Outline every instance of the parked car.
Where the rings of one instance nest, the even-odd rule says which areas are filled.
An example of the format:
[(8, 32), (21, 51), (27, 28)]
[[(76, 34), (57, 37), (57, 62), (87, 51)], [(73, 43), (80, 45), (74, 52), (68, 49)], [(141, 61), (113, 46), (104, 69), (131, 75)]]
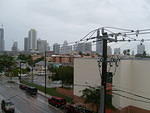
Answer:
[(31, 95), (36, 95), (38, 90), (36, 89), (38, 88), (32, 87), (27, 87), (26, 90), (27, 93)]
[(13, 103), (11, 101), (7, 100), (2, 100), (1, 105), (1, 109), (6, 113), (14, 113), (15, 112), (15, 108)]
[(59, 108), (60, 108), (66, 105), (66, 100), (63, 98), (58, 97), (54, 96), (53, 96), (49, 98), (48, 99), (48, 103)]
[(80, 113), (75, 107), (74, 105), (69, 104), (67, 105), (66, 105), (65, 109), (65, 113)]
[(74, 105), (70, 104), (66, 105), (65, 111), (67, 111), (64, 113), (93, 113), (93, 112), (84, 107)]
[(21, 89), (25, 90), (29, 87), (23, 84), (20, 84), (19, 87)]

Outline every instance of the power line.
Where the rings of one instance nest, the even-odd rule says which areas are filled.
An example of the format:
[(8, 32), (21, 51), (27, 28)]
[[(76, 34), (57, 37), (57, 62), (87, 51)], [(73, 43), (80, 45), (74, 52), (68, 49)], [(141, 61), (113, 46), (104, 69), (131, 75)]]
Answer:
[(120, 93), (115, 93), (113, 92), (114, 95), (120, 96), (130, 100), (139, 101), (137, 102), (142, 102), (150, 104), (150, 101), (145, 101), (138, 99), (133, 98), (119, 94)]
[(147, 97), (136, 94), (135, 94), (131, 92), (119, 89), (116, 89), (112, 91), (118, 91), (126, 93), (134, 96), (142, 98), (148, 100), (150, 100), (150, 98), (147, 98)]

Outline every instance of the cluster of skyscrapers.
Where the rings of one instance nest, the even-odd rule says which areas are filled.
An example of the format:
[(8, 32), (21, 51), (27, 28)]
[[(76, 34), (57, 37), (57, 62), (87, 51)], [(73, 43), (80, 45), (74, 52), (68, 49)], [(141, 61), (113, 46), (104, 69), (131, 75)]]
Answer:
[(92, 51), (92, 44), (90, 43), (79, 43), (72, 46), (73, 45), (69, 45), (67, 41), (63, 41), (65, 42), (61, 45), (57, 43), (56, 42), (53, 46), (53, 52), (56, 54), (70, 54), (74, 52), (79, 52), (77, 53), (81, 52), (87, 54), (87, 53), (91, 53)]
[(47, 40), (43, 40), (39, 39), (37, 41), (37, 33), (35, 29), (30, 29), (28, 33), (28, 37), (25, 37), (24, 40), (24, 51), (27, 52), (33, 52), (37, 51), (41, 53), (45, 51), (48, 51), (49, 50), (49, 46), (47, 42)]
[[(43, 40), (39, 39), (37, 41), (37, 31), (34, 29), (30, 29), (28, 33), (28, 36), (24, 38), (24, 51), (27, 52), (34, 52), (38, 51), (38, 52), (42, 53), (46, 51), (50, 51), (50, 48), (48, 43), (47, 40)], [(53, 50), (54, 54), (70, 54), (74, 52), (87, 54), (92, 52), (92, 43), (90, 42), (86, 42), (78, 43), (72, 46), (73, 45), (69, 45), (67, 41), (63, 41), (65, 42), (61, 45), (57, 43), (53, 44)], [(3, 52), (5, 49), (4, 31), (4, 30), (3, 26), (1, 29), (0, 27), (0, 52)], [(97, 41), (96, 44), (96, 53), (102, 55), (103, 47), (103, 43), (101, 41)], [(143, 54), (145, 51), (145, 45), (141, 43), (138, 45), (137, 46), (137, 54)], [(14, 51), (18, 51), (18, 43), (19, 42), (15, 41), (12, 46), (11, 50)], [(114, 54), (117, 55), (121, 54), (121, 49), (119, 48), (114, 48)], [(110, 46), (108, 46), (107, 51), (108, 55), (112, 55), (112, 50)]]

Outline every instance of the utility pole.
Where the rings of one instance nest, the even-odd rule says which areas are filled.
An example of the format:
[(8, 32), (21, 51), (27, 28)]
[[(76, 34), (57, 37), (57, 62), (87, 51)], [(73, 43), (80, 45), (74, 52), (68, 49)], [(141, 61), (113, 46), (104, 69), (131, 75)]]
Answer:
[(101, 84), (101, 93), (100, 91), (101, 95), (100, 108), (100, 112), (102, 113), (106, 113), (106, 85), (107, 71), (107, 40), (108, 36), (106, 32), (104, 32), (104, 28), (102, 28), (101, 32), (102, 36), (100, 36), (100, 32), (98, 28), (97, 34), (97, 38), (98, 38), (100, 42), (101, 39), (103, 43), (103, 47), (102, 51), (103, 49), (102, 54), (102, 69)]
[(46, 58), (46, 49), (45, 52), (45, 95), (46, 93), (46, 85), (47, 79), (46, 70), (47, 65), (46, 61), (47, 63)]
[(33, 60), (32, 62), (32, 84), (33, 82)]
[(20, 64), (20, 74), (19, 79), (21, 82), (21, 61)]

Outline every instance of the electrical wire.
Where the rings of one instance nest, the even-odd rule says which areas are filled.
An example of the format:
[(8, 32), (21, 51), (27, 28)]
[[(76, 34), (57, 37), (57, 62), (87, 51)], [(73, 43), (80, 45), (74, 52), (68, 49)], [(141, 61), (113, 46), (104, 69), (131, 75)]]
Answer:
[(142, 98), (148, 100), (150, 100), (150, 98), (147, 98), (147, 97), (136, 94), (132, 93), (133, 92), (125, 91), (120, 89), (116, 89), (112, 91), (118, 91), (126, 93), (134, 96)]
[(110, 27), (107, 26), (103, 28), (109, 28), (119, 30), (125, 31), (129, 31), (130, 32), (135, 30), (129, 29), (122, 28), (114, 27)]
[(145, 101), (138, 99), (133, 98), (119, 94), (120, 93), (115, 93), (113, 92), (112, 94), (123, 97), (127, 99), (136, 101), (145, 103), (150, 104), (150, 101)]

